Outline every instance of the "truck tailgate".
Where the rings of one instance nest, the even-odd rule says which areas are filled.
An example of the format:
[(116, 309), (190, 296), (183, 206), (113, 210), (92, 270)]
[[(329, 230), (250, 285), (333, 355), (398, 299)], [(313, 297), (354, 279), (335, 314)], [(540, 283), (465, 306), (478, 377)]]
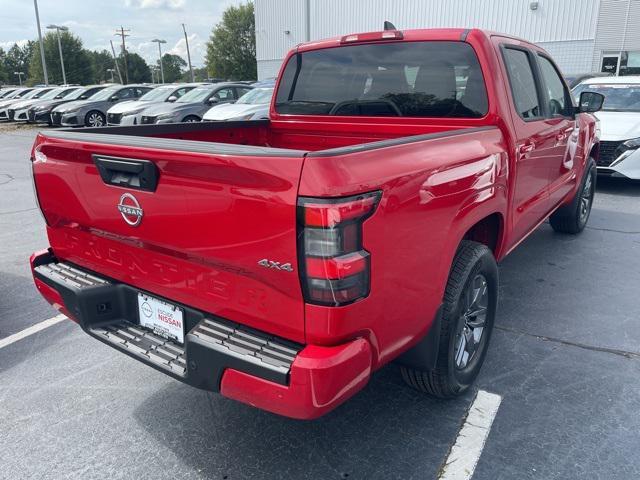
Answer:
[[(57, 257), (162, 297), (296, 341), (304, 341), (304, 307), (297, 271), (296, 248), (296, 197), (304, 155), (301, 151), (238, 146), (235, 150), (228, 145), (165, 139), (148, 139), (136, 143), (137, 137), (122, 138), (126, 145), (104, 142), (87, 141), (79, 132), (73, 139), (39, 136), (34, 151), (33, 171), (38, 197), (47, 222), (50, 244)], [(154, 192), (135, 188), (135, 180), (125, 184), (117, 179), (136, 177), (124, 168), (123, 175), (118, 174), (121, 165), (141, 165), (141, 160), (151, 162), (159, 176)], [(102, 177), (96, 163), (105, 161), (114, 168), (112, 183)], [(282, 264), (291, 263), (292, 269), (265, 268), (264, 259)]]

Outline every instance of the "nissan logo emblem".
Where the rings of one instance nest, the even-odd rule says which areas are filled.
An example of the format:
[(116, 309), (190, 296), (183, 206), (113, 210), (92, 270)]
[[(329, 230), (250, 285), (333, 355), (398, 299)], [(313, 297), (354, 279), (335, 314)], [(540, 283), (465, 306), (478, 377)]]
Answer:
[(138, 226), (141, 222), (143, 217), (143, 211), (137, 199), (131, 193), (124, 193), (120, 198), (117, 207), (122, 217), (127, 224), (134, 227)]

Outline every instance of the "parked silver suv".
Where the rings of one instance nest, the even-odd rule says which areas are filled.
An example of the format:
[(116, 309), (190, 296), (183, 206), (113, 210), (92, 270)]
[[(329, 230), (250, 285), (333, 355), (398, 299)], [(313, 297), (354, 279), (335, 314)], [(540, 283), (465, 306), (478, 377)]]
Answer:
[(140, 124), (170, 123), (189, 122), (199, 122), (206, 111), (210, 109), (213, 105), (234, 102), (241, 96), (253, 88), (249, 85), (234, 83), (219, 83), (201, 86), (194, 89), (172, 103), (164, 103), (147, 108), (142, 114)]
[(104, 89), (94, 95), (90, 99), (84, 100), (80, 100), (64, 104), (52, 110), (52, 115), (60, 116), (60, 125), (70, 127), (85, 126), (94, 127), (98, 127), (106, 125), (106, 113), (109, 108), (117, 103), (137, 99), (154, 87), (147, 85), (115, 85)]

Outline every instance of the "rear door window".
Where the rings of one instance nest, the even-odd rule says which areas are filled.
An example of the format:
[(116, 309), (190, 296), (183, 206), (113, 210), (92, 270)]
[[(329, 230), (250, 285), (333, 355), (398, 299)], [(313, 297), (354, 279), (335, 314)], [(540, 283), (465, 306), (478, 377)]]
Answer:
[(541, 118), (541, 111), (538, 92), (529, 53), (523, 50), (512, 48), (505, 48), (503, 52), (515, 107), (520, 117), (525, 120), (529, 120)]
[(276, 98), (276, 111), (281, 114), (375, 116), (438, 117), (442, 118), (455, 117), (477, 118), (483, 116), (489, 111), (485, 84), (477, 57), (472, 47), (465, 42), (433, 41), (356, 45), (305, 52), (292, 56), (287, 63)]

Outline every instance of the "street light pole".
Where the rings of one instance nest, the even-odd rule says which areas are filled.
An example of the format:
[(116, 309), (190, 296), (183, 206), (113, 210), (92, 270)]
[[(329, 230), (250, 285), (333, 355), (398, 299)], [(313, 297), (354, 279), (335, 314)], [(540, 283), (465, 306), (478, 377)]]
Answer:
[(110, 72), (111, 76), (111, 83), (115, 83), (114, 76), (115, 69), (110, 68), (106, 70), (108, 71), (106, 72)]
[(185, 38), (187, 52), (189, 69), (190, 70), (191, 82), (195, 82), (194, 72), (192, 67), (190, 53), (189, 45), (188, 40), (188, 36), (187, 36), (185, 24), (184, 23), (182, 24)]
[(38, 31), (40, 48), (42, 67), (43, 67), (44, 81), (45, 85), (48, 85), (48, 76), (45, 57), (43, 38), (42, 37), (40, 23), (38, 7), (37, 0), (34, 0), (34, 4)]
[(158, 44), (159, 52), (159, 60), (161, 75), (161, 79), (163, 84), (165, 83), (163, 67), (162, 58), (161, 44), (163, 44), (168, 43), (164, 40), (162, 39), (153, 39), (152, 42), (154, 42)]
[(19, 78), (19, 85), (22, 86), (22, 83), (21, 76), (25, 73), (21, 72), (14, 72), (14, 75), (17, 75)]
[(63, 80), (63, 84), (67, 85), (66, 74), (64, 64), (60, 35), (60, 31), (68, 31), (68, 27), (51, 24), (46, 27), (47, 29), (56, 30), (61, 64), (62, 74)]

